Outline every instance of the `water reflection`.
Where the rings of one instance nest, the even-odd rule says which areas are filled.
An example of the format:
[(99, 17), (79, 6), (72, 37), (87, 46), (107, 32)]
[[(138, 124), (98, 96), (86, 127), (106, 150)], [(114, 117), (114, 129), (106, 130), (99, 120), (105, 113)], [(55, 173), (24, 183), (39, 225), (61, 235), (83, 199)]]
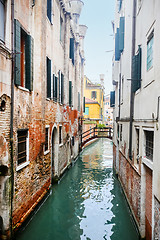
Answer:
[(125, 200), (120, 188), (120, 186), (112, 171), (112, 146), (110, 140), (99, 140), (99, 141), (86, 149), (84, 151), (75, 165), (63, 178), (58, 185), (53, 187), (53, 190), (51, 195), (34, 217), (24, 231), (16, 238), (20, 240), (28, 239), (41, 240), (39, 239), (48, 240), (101, 240), (105, 239), (120, 240), (134, 240), (138, 239), (138, 235), (135, 229)]

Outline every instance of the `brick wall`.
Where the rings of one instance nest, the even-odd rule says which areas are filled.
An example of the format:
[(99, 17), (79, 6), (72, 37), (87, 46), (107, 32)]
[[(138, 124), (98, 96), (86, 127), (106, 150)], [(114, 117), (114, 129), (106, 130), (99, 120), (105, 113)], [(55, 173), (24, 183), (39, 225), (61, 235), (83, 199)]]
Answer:
[(154, 197), (154, 234), (153, 238), (156, 240), (160, 239), (160, 203), (156, 197)]
[(146, 169), (146, 196), (145, 200), (146, 198), (145, 211), (145, 216), (146, 232), (146, 240), (151, 240), (152, 238), (152, 170), (150, 170), (147, 166)]
[(119, 154), (119, 177), (123, 187), (133, 212), (138, 224), (140, 221), (140, 191), (141, 187), (140, 180), (140, 176), (139, 174), (130, 161), (126, 159), (126, 158), (120, 151)]

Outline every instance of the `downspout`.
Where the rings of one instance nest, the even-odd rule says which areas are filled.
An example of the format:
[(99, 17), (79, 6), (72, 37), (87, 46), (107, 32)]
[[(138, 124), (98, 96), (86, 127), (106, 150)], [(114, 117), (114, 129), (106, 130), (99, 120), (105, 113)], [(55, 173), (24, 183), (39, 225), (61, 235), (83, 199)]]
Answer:
[(11, 45), (12, 59), (12, 63), (11, 80), (11, 108), (10, 125), (10, 138), (11, 156), (11, 187), (10, 208), (10, 228), (11, 240), (13, 236), (13, 230), (12, 226), (13, 222), (12, 220), (13, 206), (13, 200), (14, 182), (14, 173), (13, 152), (13, 127), (14, 109), (14, 64), (15, 60), (14, 37), (14, 0), (11, 0)]
[[(134, 108), (134, 100), (133, 83), (131, 79), (131, 88), (130, 103), (130, 121), (129, 138), (129, 157), (132, 161), (132, 144), (133, 128), (133, 124)], [(132, 29), (132, 52), (131, 56), (133, 57), (135, 54), (135, 39), (136, 35), (135, 37), (136, 29), (136, 0), (133, 0), (133, 12)], [(132, 79), (132, 66), (131, 68), (131, 77)], [(132, 64), (132, 61), (131, 62)]]
[(120, 67), (119, 81), (119, 107), (118, 118), (118, 122), (120, 119), (120, 114), (121, 110), (120, 112), (121, 108), (121, 69)]

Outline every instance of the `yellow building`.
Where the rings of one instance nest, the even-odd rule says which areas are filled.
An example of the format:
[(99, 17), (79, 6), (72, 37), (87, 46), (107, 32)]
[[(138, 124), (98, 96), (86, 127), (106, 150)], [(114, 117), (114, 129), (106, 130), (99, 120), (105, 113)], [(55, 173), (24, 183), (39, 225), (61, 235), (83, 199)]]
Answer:
[(87, 119), (91, 121), (96, 121), (96, 123), (103, 122), (103, 118), (104, 100), (104, 88), (103, 83), (104, 79), (102, 77), (101, 80), (101, 84), (98, 84), (92, 83), (85, 75), (84, 80), (84, 88), (85, 106), (85, 110), (84, 117), (87, 121)]

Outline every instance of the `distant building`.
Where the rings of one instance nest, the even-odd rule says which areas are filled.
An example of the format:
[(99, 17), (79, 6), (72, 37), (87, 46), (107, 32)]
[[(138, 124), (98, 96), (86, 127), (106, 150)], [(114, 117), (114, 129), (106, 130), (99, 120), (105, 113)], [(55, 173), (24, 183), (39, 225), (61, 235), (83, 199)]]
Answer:
[[(86, 119), (89, 121), (95, 121), (96, 124), (101, 123), (104, 121), (103, 110), (104, 112), (104, 79), (105, 78), (101, 77), (101, 84), (91, 82), (85, 75), (84, 80), (84, 88), (85, 106), (84, 119)], [(84, 122), (85, 124), (85, 121)]]
[(112, 127), (113, 125), (113, 109), (110, 105), (110, 93), (108, 96), (107, 94), (104, 98), (104, 123), (108, 126)]

